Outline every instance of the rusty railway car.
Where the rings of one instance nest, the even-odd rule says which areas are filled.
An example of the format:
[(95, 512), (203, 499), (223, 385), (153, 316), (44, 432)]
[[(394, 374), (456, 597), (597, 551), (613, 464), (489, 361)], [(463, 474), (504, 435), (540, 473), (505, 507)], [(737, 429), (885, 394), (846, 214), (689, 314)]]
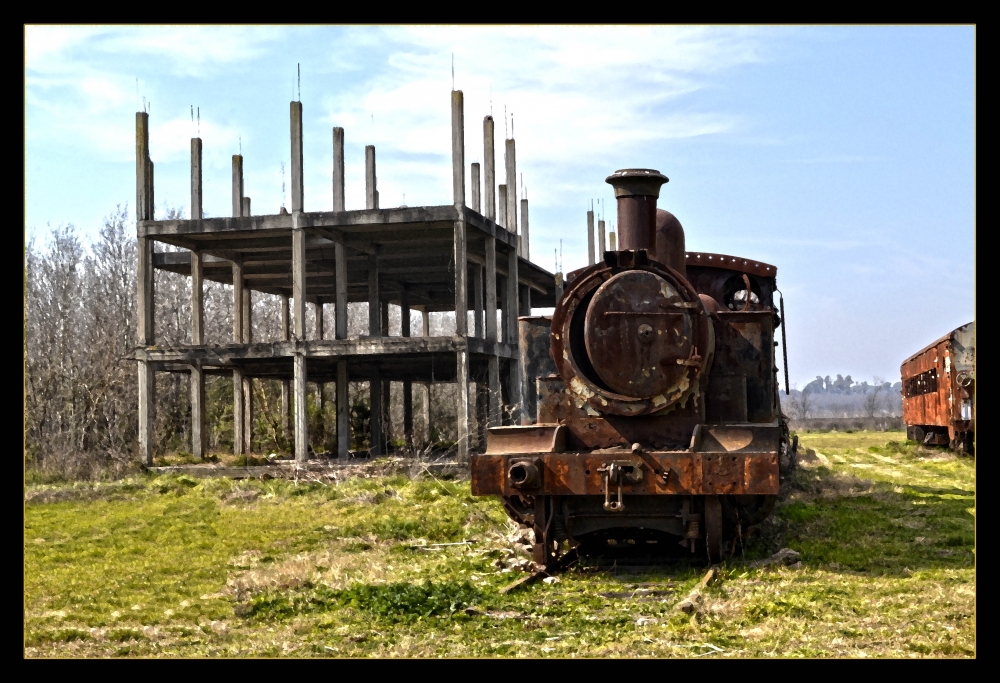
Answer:
[(952, 331), (905, 360), (901, 366), (903, 418), (908, 438), (929, 445), (948, 445), (953, 449), (970, 453), (974, 452), (975, 418), (975, 362), (974, 323), (970, 322)]
[(793, 461), (794, 449), (779, 404), (775, 337), (781, 323), (775, 266), (735, 256), (686, 252), (683, 228), (672, 214), (655, 208), (661, 187), (668, 179), (653, 169), (625, 169), (609, 176), (618, 202), (618, 250), (604, 253), (602, 262), (567, 274), (567, 285), (551, 317), (526, 317), (519, 319), (524, 418), (521, 425), (490, 428), (486, 452), (471, 456), (473, 494), (500, 496), (510, 518), (535, 528), (535, 564), (552, 568), (566, 551), (582, 543), (678, 543), (678, 550), (717, 562), (733, 551), (740, 535), (769, 514), (777, 498), (782, 473)]

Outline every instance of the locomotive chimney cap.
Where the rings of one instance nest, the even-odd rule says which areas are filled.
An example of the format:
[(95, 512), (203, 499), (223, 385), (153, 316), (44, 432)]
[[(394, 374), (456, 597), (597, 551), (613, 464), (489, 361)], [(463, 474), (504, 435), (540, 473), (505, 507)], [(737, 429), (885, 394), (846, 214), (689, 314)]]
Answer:
[(657, 171), (652, 169), (620, 169), (609, 176), (605, 181), (614, 187), (616, 198), (632, 196), (649, 196), (658, 198), (661, 185), (670, 182), (668, 178)]

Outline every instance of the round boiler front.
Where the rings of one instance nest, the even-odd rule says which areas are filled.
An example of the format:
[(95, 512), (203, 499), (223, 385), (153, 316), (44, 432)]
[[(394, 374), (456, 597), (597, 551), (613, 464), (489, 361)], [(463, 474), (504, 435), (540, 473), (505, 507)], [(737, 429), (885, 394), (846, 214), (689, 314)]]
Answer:
[(667, 392), (681, 381), (688, 368), (684, 363), (690, 358), (693, 346), (691, 314), (677, 288), (655, 273), (643, 270), (631, 270), (614, 275), (597, 289), (586, 312), (584, 335), (587, 353), (595, 372), (608, 388), (616, 393), (636, 398), (649, 398)]

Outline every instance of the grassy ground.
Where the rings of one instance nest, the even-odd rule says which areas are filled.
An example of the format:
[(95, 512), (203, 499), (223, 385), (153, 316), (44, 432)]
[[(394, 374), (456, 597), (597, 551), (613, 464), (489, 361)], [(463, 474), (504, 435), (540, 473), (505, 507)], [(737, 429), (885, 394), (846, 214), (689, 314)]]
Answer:
[[(787, 656), (974, 656), (974, 461), (902, 443), (903, 434), (801, 434), (801, 451), (809, 449), (772, 518), (754, 533), (741, 557), (726, 563), (694, 618), (673, 609), (704, 573), (704, 566), (680, 563), (655, 573), (629, 574), (579, 564), (551, 583), (540, 583), (501, 597), (497, 589), (520, 576), (505, 514), (495, 500), (471, 497), (468, 483), (410, 478), (372, 468), (368, 474), (331, 485), (270, 481), (195, 480), (182, 477), (145, 477), (105, 484), (27, 486), (25, 516), (25, 651), (27, 656), (678, 656), (682, 657)], [(755, 568), (753, 561), (786, 546), (802, 552), (801, 567)]]

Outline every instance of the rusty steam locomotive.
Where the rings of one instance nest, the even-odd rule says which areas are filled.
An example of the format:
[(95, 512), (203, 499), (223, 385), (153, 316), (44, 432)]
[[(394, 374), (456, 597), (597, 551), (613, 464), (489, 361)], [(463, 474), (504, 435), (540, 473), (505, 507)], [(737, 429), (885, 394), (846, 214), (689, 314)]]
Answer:
[(535, 529), (535, 564), (552, 568), (566, 550), (580, 544), (673, 543), (716, 563), (734, 550), (738, 537), (769, 514), (777, 498), (782, 470), (793, 462), (793, 445), (779, 406), (775, 333), (781, 328), (774, 266), (739, 257), (685, 251), (684, 229), (672, 214), (655, 208), (661, 187), (669, 179), (653, 169), (625, 169), (608, 176), (618, 202), (618, 249), (604, 253), (601, 262), (568, 274), (566, 287), (551, 317), (524, 317), (519, 320), (524, 415), (535, 423), (491, 428), (486, 452), (471, 456), (473, 494), (499, 496), (511, 518)]

